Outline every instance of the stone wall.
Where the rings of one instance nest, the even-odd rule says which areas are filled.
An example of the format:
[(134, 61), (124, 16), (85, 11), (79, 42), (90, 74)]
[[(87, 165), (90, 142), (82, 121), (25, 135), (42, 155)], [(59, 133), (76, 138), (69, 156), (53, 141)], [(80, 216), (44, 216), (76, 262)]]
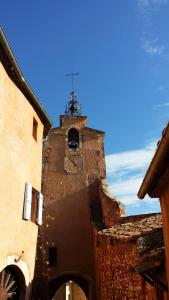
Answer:
[(111, 300), (116, 299), (123, 300), (128, 299), (132, 300), (155, 299), (153, 295), (153, 289), (150, 285), (146, 284), (144, 280), (139, 275), (134, 272), (134, 267), (137, 263), (138, 258), (138, 254), (136, 252), (136, 245), (134, 240), (122, 242), (123, 241), (113, 240), (112, 237), (101, 234), (98, 234), (96, 241), (96, 254), (97, 276), (98, 298), (100, 300)]
[(104, 222), (106, 228), (109, 228), (118, 223), (121, 222), (122, 216), (124, 216), (125, 212), (125, 209), (121, 202), (117, 201), (117, 200), (111, 193), (108, 185), (105, 179), (101, 179), (99, 187), (99, 194), (101, 201), (103, 218)]

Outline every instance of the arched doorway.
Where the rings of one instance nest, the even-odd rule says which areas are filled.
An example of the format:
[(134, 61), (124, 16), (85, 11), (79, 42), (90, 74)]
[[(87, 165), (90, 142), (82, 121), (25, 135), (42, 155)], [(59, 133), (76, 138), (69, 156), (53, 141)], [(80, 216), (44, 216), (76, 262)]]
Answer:
[(80, 276), (72, 274), (71, 275), (69, 274), (70, 275), (65, 275), (57, 278), (53, 280), (49, 283), (49, 291), (50, 299), (55, 300), (89, 300), (89, 294), (91, 294), (91, 285), (88, 280)]
[(22, 272), (17, 266), (13, 265), (10, 265), (8, 266), (0, 272), (0, 299), (3, 300), (9, 300), (7, 299), (14, 300), (21, 300), (25, 299), (25, 295), (26, 287), (24, 276)]
[(62, 285), (56, 292), (53, 298), (51, 299), (56, 300), (87, 300), (87, 298), (83, 290), (79, 285), (72, 281), (68, 281), (67, 283)]

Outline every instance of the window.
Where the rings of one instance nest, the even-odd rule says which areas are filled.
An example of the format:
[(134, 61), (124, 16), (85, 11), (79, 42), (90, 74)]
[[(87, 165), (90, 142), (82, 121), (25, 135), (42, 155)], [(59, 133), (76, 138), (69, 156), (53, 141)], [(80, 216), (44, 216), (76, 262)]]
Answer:
[(49, 267), (56, 267), (57, 263), (57, 248), (55, 247), (49, 247), (48, 251), (49, 259), (48, 257), (49, 261)]
[(32, 196), (31, 211), (31, 216), (30, 220), (35, 223), (36, 223), (37, 214), (38, 208), (38, 192), (34, 189), (32, 189)]
[(68, 145), (70, 149), (75, 149), (79, 148), (79, 134), (78, 130), (74, 129), (76, 128), (71, 128), (68, 133)]
[(38, 123), (35, 118), (33, 118), (33, 122), (32, 135), (34, 138), (36, 142), (37, 140), (37, 133)]
[(43, 195), (34, 189), (31, 184), (27, 183), (26, 182), (25, 189), (24, 203), (23, 212), (23, 219), (26, 220), (30, 220), (33, 222), (39, 224), (37, 225), (42, 225), (42, 220), (43, 202)]

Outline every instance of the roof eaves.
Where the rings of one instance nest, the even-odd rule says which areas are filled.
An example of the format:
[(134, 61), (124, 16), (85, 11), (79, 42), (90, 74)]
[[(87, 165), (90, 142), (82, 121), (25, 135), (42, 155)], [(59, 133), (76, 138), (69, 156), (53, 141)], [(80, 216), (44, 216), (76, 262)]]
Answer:
[(166, 127), (163, 131), (162, 133), (162, 137), (159, 143), (158, 144), (156, 151), (154, 155), (147, 171), (144, 178), (137, 195), (138, 195), (139, 198), (142, 199), (144, 198), (146, 194), (150, 194), (151, 197), (151, 192), (154, 187), (156, 184), (163, 170), (162, 165), (169, 153), (169, 122)]

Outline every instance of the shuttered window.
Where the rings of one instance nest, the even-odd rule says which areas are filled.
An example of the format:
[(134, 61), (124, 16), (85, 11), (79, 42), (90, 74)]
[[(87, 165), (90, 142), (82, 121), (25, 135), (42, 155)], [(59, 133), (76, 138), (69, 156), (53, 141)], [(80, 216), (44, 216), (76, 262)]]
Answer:
[(33, 138), (34, 136), (35, 141), (37, 141), (37, 133), (38, 127), (38, 123), (35, 118), (33, 118), (33, 122), (32, 133)]
[(43, 205), (43, 197), (42, 193), (39, 192), (33, 188), (32, 189), (32, 185), (28, 183), (26, 183), (25, 188), (24, 204), (23, 213), (23, 219), (26, 220), (30, 220), (33, 222), (39, 224), (37, 225), (42, 225), (42, 221)]
[(25, 220), (29, 220), (31, 219), (31, 215), (32, 199), (32, 185), (30, 183), (26, 183), (25, 188), (24, 202), (23, 217)]
[(32, 200), (31, 215), (31, 221), (35, 223), (36, 223), (37, 218), (38, 204), (38, 194), (37, 189), (36, 191), (33, 187), (32, 194)]
[(43, 196), (40, 192), (38, 195), (38, 203), (37, 218), (37, 223), (38, 225), (42, 225), (42, 220), (43, 206)]

